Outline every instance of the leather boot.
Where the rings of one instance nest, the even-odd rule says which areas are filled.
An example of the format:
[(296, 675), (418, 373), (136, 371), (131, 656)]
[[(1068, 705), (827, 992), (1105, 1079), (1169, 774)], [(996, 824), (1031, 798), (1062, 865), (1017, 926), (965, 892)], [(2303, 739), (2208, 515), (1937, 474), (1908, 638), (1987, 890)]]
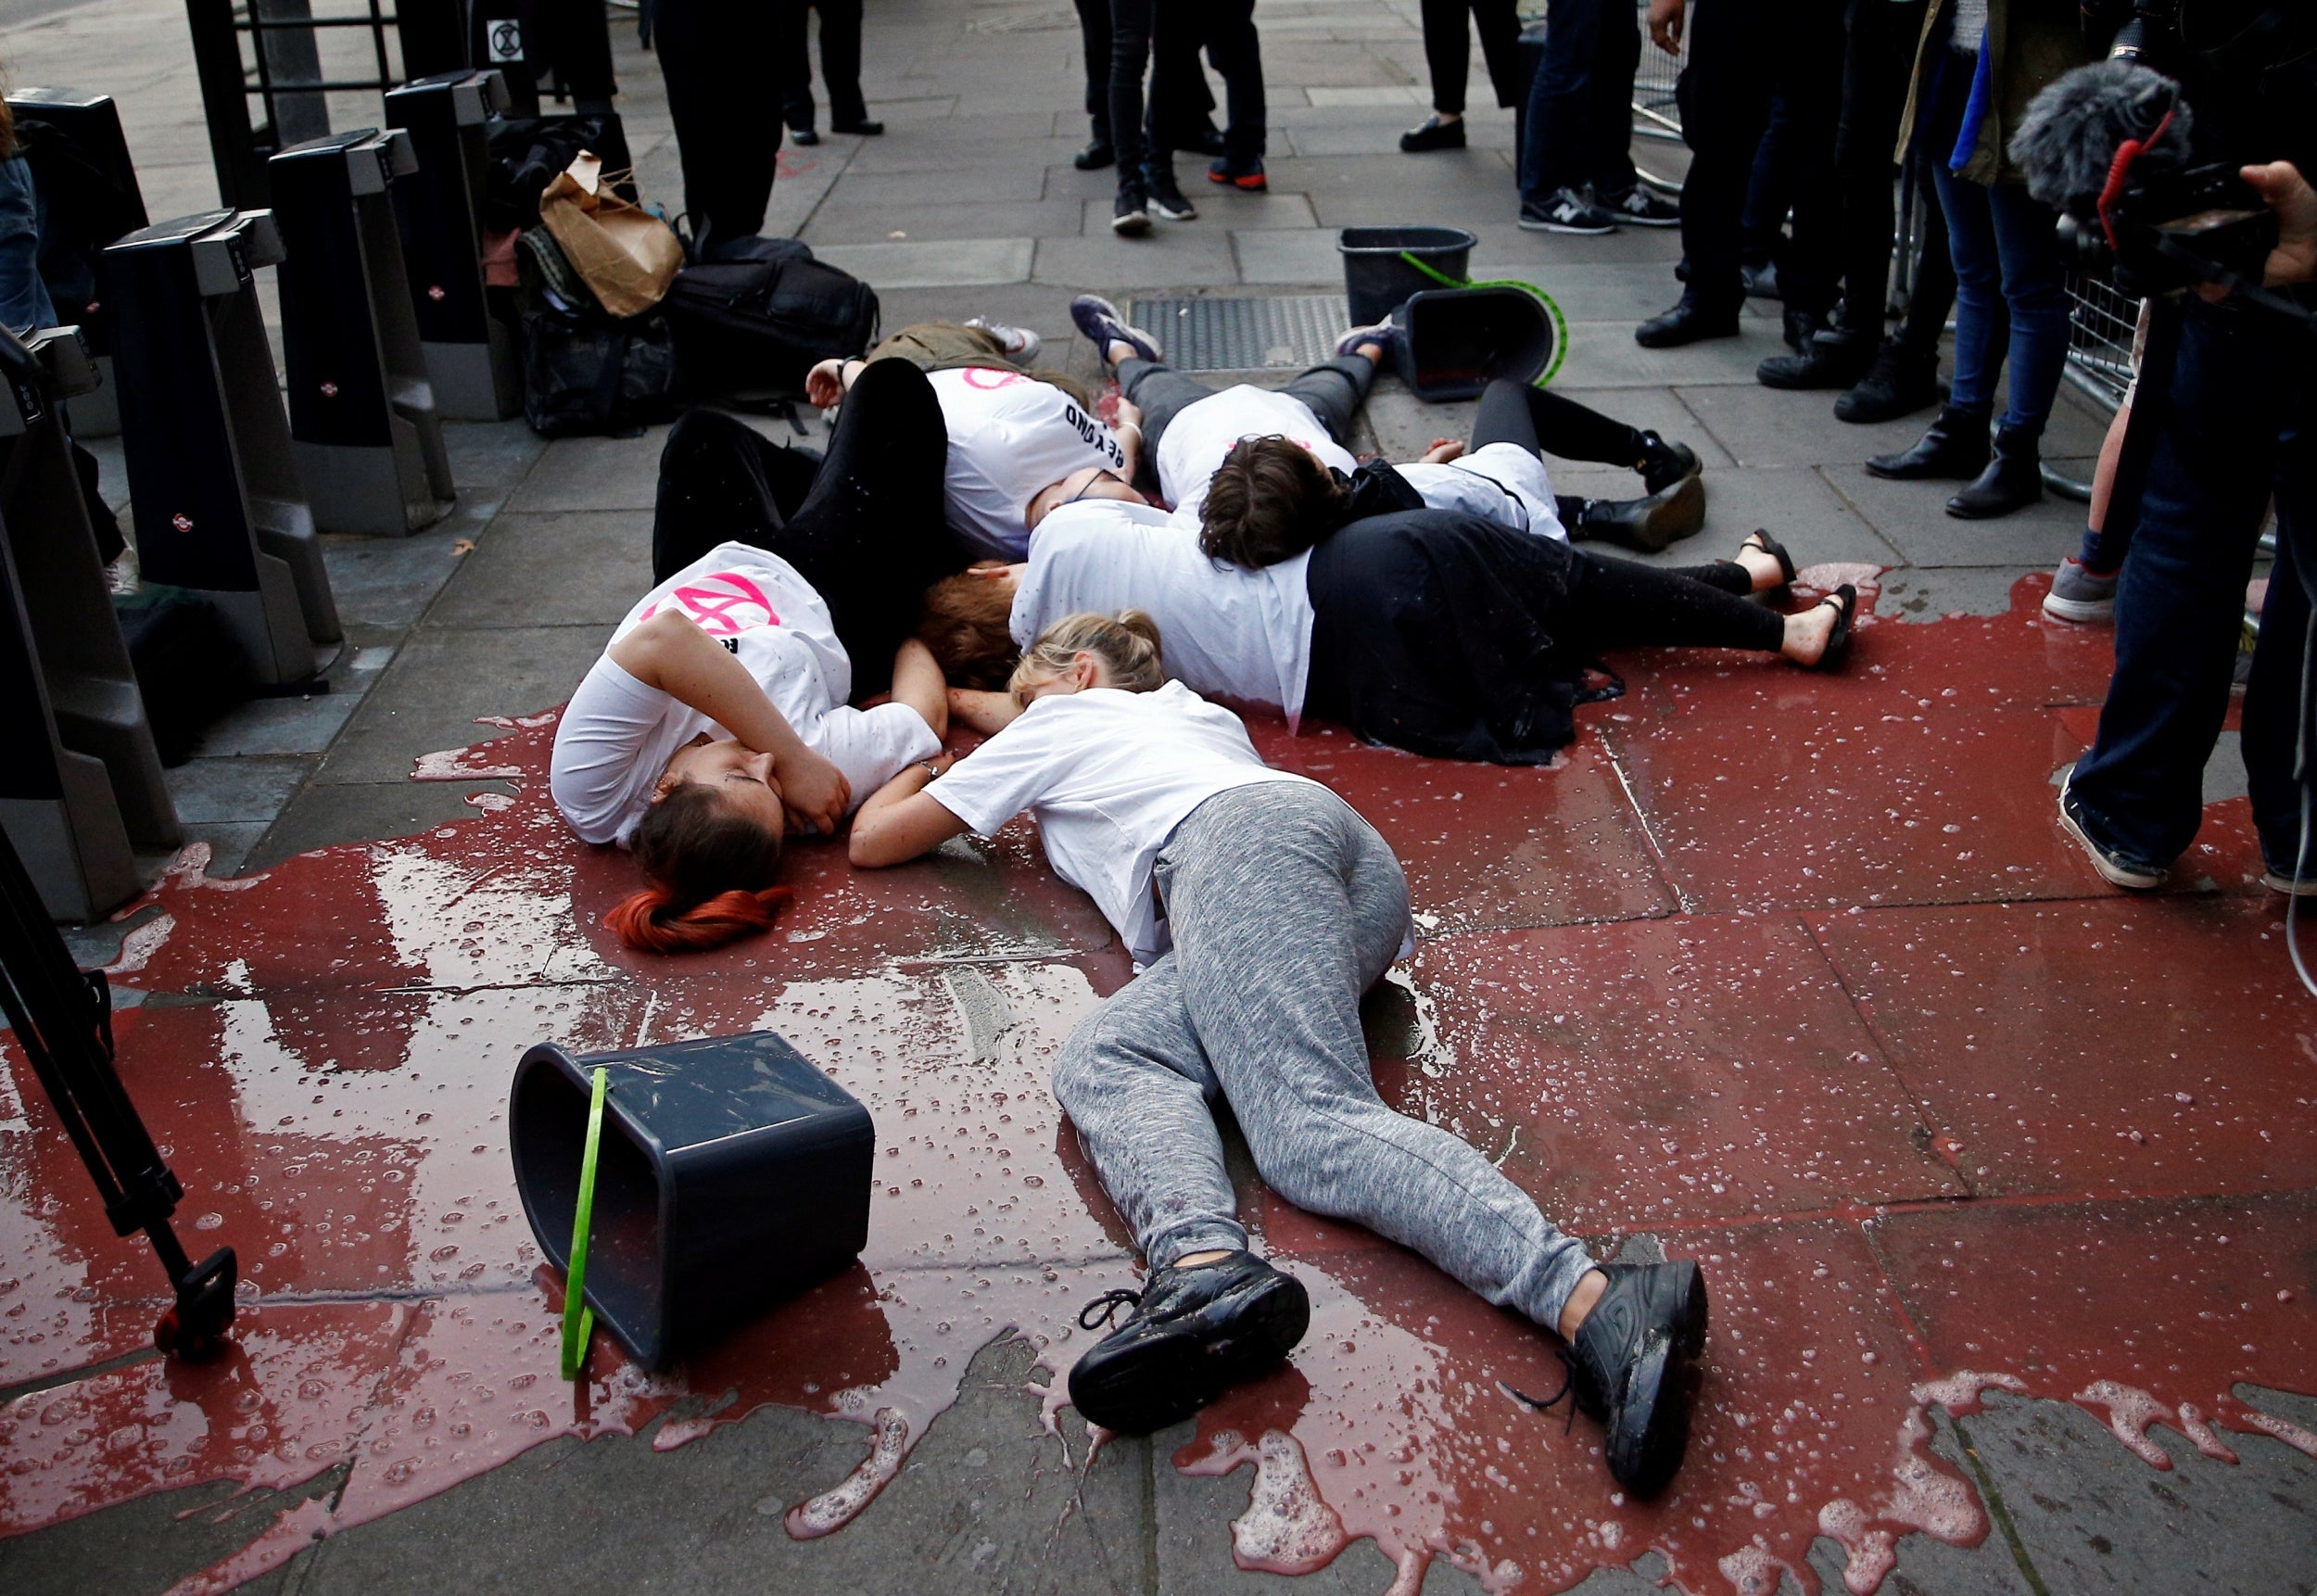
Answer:
[(1827, 329), (1827, 319), (1822, 312), (1788, 308), (1782, 311), (1782, 336), (1790, 348), (1800, 353), (1808, 348), (1815, 337)]
[(1881, 478), (1904, 480), (1931, 479), (1972, 480), (1986, 467), (1991, 452), (1988, 412), (1981, 411), (1968, 411), (1950, 405), (1943, 407), (1918, 443), (1902, 453), (1869, 458), (1866, 462), (1868, 472)]
[(1703, 526), (1706, 499), (1701, 478), (1693, 475), (1679, 479), (1667, 488), (1644, 498), (1627, 500), (1584, 500), (1574, 519), (1564, 519), (1564, 529), (1573, 542), (1600, 540), (1645, 553), (1660, 552), (1673, 541), (1694, 535)]
[(2000, 427), (1994, 437), (1992, 460), (1972, 482), (1947, 501), (1947, 514), (1964, 519), (1986, 519), (2008, 514), (2040, 500), (2044, 490), (2040, 466), (2039, 432)]
[(1707, 338), (1737, 336), (1741, 330), (1737, 306), (1716, 307), (1702, 303), (1686, 291), (1675, 306), (1641, 323), (1635, 331), (1635, 341), (1642, 347), (1655, 348), (1681, 347)]
[(1941, 398), (1937, 377), (1937, 350), (1922, 353), (1912, 351), (1894, 339), (1885, 343), (1870, 368), (1835, 402), (1834, 412), (1839, 421), (1864, 425), (1894, 420), (1937, 404)]
[(1819, 332), (1795, 354), (1768, 358), (1757, 367), (1757, 380), (1764, 386), (1783, 390), (1848, 388), (1865, 376), (1875, 359), (1876, 340), (1872, 335), (1837, 326)]

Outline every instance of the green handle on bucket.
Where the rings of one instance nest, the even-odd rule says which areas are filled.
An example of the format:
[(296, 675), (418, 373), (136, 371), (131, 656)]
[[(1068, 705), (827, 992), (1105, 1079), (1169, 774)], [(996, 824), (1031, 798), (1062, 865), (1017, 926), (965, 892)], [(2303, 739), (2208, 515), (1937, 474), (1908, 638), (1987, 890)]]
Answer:
[(1547, 370), (1537, 378), (1532, 386), (1542, 386), (1549, 384), (1561, 367), (1568, 348), (1567, 323), (1560, 308), (1551, 296), (1534, 285), (1515, 280), (1475, 282), (1458, 280), (1440, 272), (1408, 251), (1399, 251), (1399, 259), (1424, 274), (1450, 288), (1513, 288), (1527, 293), (1540, 301), (1550, 314), (1556, 332), (1553, 357)]
[(584, 1304), (584, 1280), (601, 1129), (608, 1087), (608, 1069), (599, 1066), (595, 1070), (569, 1253), (561, 1353), (561, 1374), (566, 1381), (576, 1381), (583, 1366), (592, 1331), (593, 1314)]

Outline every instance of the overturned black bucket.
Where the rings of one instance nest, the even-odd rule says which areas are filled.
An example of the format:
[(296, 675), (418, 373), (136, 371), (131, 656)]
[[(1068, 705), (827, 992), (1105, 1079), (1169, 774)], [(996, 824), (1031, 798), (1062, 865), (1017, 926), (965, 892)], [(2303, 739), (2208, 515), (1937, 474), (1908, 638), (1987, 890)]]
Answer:
[(1542, 299), (1521, 288), (1500, 285), (1453, 288), (1431, 288), (1411, 295), (1398, 314), (1405, 334), (1397, 346), (1399, 376), (1421, 400), (1439, 402), (1477, 397), (1491, 380), (1505, 379), (1526, 386), (1536, 382), (1552, 361), (1557, 331)]
[(1416, 292), (1437, 285), (1440, 278), (1428, 275), (1414, 261), (1450, 279), (1461, 281), (1467, 276), (1470, 253), (1477, 241), (1475, 234), (1460, 228), (1429, 225), (1370, 225), (1341, 228), (1337, 246), (1343, 260), (1349, 321), (1356, 327), (1380, 323)]
[(758, 1032), (576, 1057), (550, 1043), (531, 1047), (518, 1065), (511, 1093), (509, 1135), (518, 1191), (536, 1239), (554, 1268), (566, 1271), (594, 1070), (608, 1070), (609, 1088), (598, 1164), (583, 1293), (598, 1319), (642, 1366), (654, 1369), (848, 1265), (867, 1243), (874, 1130), (867, 1109), (776, 1034)]

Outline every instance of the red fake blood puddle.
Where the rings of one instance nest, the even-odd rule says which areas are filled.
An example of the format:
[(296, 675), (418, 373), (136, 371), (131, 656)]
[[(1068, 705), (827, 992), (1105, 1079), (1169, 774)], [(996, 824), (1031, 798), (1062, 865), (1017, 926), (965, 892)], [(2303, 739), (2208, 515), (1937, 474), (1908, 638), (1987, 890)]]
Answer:
[[(558, 1435), (652, 1432), (665, 1449), (775, 1401), (861, 1422), (861, 1469), (790, 1514), (792, 1534), (828, 1533), (862, 1510), (951, 1400), (971, 1354), (1010, 1326), (1058, 1374), (1088, 1338), (1070, 1323), (1082, 1301), (1134, 1278), (1123, 1237), (1046, 1089), (1054, 1048), (1126, 971), (1106, 927), (1045, 869), (1025, 827), (894, 873), (855, 874), (823, 844), (793, 851), (797, 901), (767, 937), (692, 959), (629, 956), (597, 923), (634, 880), (624, 857), (573, 842), (543, 794), (551, 717), (530, 716), (495, 741), (424, 763), (441, 779), (522, 773), (475, 820), (407, 841), (325, 850), (239, 881), (179, 869), (132, 933), (115, 981), (151, 995), (120, 1021), (123, 1075), (186, 1184), (189, 1240), (238, 1247), (248, 1283), (232, 1352), (199, 1369), (149, 1360), (58, 1384), (0, 1409), (0, 1533), (16, 1533), (164, 1488), (222, 1478), (285, 1488), (343, 1467), (343, 1492), (302, 1505), (187, 1589), (218, 1590), (279, 1564), (311, 1538), (394, 1511)], [(2311, 1387), (2317, 1218), (2306, 1196), (2152, 1197), (2036, 1143), (2032, 1196), (1972, 1172), (1985, 1129), (1896, 998), (1995, 948), (2001, 906), (1950, 910), (1918, 967), (1900, 920), (1718, 866), (1679, 829), (1732, 786), (1732, 822), (1779, 808), (1748, 787), (1815, 715), (1958, 742), (1999, 716), (2073, 714), (2105, 640), (2042, 627), (2026, 585), (2010, 617), (1868, 628), (1843, 678), (1652, 653), (1553, 770), (1447, 766), (1258, 722), (1259, 746), (1340, 785), (1406, 855), (1426, 951), (1370, 1008), (1386, 1098), (1465, 1134), (1564, 1218), (1587, 1232), (1647, 1232), (1704, 1263), (1716, 1308), (1690, 1462), (1663, 1501), (1623, 1501), (1600, 1465), (1598, 1428), (1522, 1405), (1561, 1384), (1550, 1338), (1370, 1235), (1243, 1192), (1264, 1242), (1312, 1287), (1313, 1330), (1288, 1366), (1209, 1410), (1181, 1467), (1251, 1473), (1234, 1552), (1248, 1566), (1298, 1573), (1372, 1536), (1412, 1591), (1437, 1555), (1500, 1588), (1559, 1589), (1656, 1548), (1684, 1590), (1769, 1590), (1823, 1532), (1849, 1549), (1851, 1587), (1871, 1590), (1905, 1532), (1971, 1542), (1984, 1531), (1975, 1499), (1922, 1445), (1927, 1402), (1966, 1410), (1984, 1383), (2083, 1403), (2132, 1438), (2166, 1424), (2217, 1451), (2248, 1430), (2317, 1443), (2233, 1399), (2235, 1384)], [(755, 1027), (775, 1028), (869, 1105), (880, 1135), (869, 1244), (860, 1263), (665, 1374), (645, 1374), (600, 1336), (576, 1387), (555, 1378), (558, 1283), (541, 1269), (510, 1178), (501, 1114), (515, 1058), (541, 1038), (585, 1051)], [(0, 1384), (50, 1378), (144, 1347), (158, 1304), (153, 1264), (110, 1235), (46, 1108), (0, 1076)], [(2033, 1003), (2059, 1028), (2097, 1005), (2090, 983), (2148, 969), (2272, 961), (2273, 1039), (2300, 1012), (2256, 898), (2134, 904), (2121, 953), (2048, 959), (2006, 1017), (2034, 1060)], [(2197, 1059), (2199, 1100), (2229, 1108), (2197, 1151), (2273, 1109), (2275, 1058), (2256, 1090), (2222, 1004), (2172, 1004), (2161, 1051)], [(2054, 896), (2070, 880), (2043, 826), (1966, 809), (1995, 869), (1942, 856), (1913, 879), (1968, 896)], [(1816, 848), (1862, 837), (1901, 862), (1919, 840), (1858, 794), (1788, 817)], [(1675, 758), (1705, 727), (1751, 718), (1755, 744), (1702, 767)], [(2242, 802), (2214, 811), (2215, 880), (2242, 881)], [(2256, 1165), (2262, 1180), (2311, 1184), (2291, 1140)], [(1717, 856), (1753, 866), (1776, 848), (1723, 834)], [(1965, 707), (1926, 703), (1925, 679), (1972, 690)], [(2082, 745), (2063, 720), (2043, 745), (2057, 766)]]

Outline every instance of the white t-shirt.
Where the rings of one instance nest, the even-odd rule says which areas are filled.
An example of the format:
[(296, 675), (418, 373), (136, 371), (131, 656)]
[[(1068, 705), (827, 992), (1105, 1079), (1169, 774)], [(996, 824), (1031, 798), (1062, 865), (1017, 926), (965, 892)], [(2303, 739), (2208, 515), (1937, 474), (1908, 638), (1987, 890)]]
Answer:
[(1566, 541), (1567, 534), (1558, 518), (1555, 497), (1546, 467), (1538, 454), (1511, 442), (1497, 442), (1445, 464), (1410, 463), (1395, 467), (1432, 508), (1462, 511), (1525, 531)]
[[(852, 671), (823, 600), (786, 561), (743, 543), (728, 541), (652, 590), (630, 611), (613, 635), (614, 644), (665, 605), (674, 604), (735, 655), (804, 741), (843, 771), (856, 804), (906, 766), (939, 752), (940, 741), (918, 711), (895, 703), (865, 711), (848, 706)], [(572, 829), (586, 842), (628, 844), (669, 759), (703, 730), (719, 741), (733, 734), (703, 714), (639, 680), (611, 659), (607, 649), (576, 690), (558, 725), (551, 766), (551, 793)]]
[(1055, 509), (1034, 532), (1012, 606), (1010, 631), (1025, 650), (1045, 627), (1071, 614), (1141, 609), (1158, 622), (1168, 674), (1198, 693), (1224, 695), (1281, 707), (1291, 718), (1300, 715), (1309, 668), (1314, 613), (1305, 585), (1309, 553), (1257, 571), (1218, 564), (1197, 549), (1197, 522), (1121, 500), (1086, 500)]
[(1199, 804), (1222, 792), (1262, 782), (1309, 780), (1262, 765), (1236, 716), (1171, 681), (1148, 693), (1100, 688), (1036, 699), (1021, 715), (924, 790), (973, 830), (988, 836), (1026, 809), (1037, 819), (1050, 863), (1062, 880), (1086, 892), (1118, 931), (1138, 967), (1157, 959), (1171, 943), (1151, 886), (1156, 858), (1173, 830)]
[(1210, 480), (1231, 450), (1245, 437), (1278, 435), (1300, 445), (1330, 467), (1349, 474), (1358, 466), (1355, 458), (1332, 439), (1314, 413), (1298, 399), (1280, 392), (1241, 384), (1187, 406), (1166, 425), (1156, 450), (1156, 467), (1162, 495), (1178, 509), (1195, 516)]
[(947, 513), (952, 527), (978, 551), (992, 558), (1019, 561), (1028, 542), (1026, 511), (1035, 494), (1075, 472), (1094, 465), (1123, 474), (1127, 458), (1117, 437), (1098, 417), (1089, 416), (1061, 389), (1007, 369), (969, 368), (928, 374), (943, 412), (949, 440), (944, 484)]

